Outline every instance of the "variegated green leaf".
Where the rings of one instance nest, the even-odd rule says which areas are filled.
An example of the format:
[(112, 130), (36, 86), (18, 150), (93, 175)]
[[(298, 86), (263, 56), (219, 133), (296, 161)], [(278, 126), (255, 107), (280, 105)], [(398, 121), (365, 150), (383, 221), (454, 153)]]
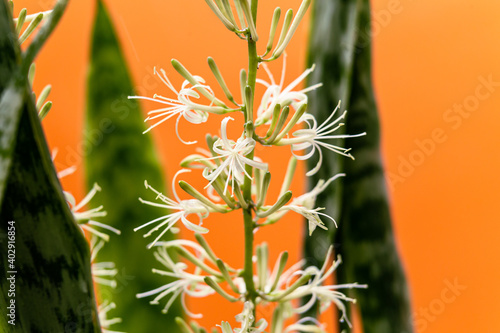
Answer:
[[(2, 269), (0, 275), (2, 317), (0, 328), (1, 332), (67, 332), (71, 331), (100, 332), (90, 270), (90, 258), (89, 249), (81, 230), (76, 224), (64, 197), (49, 153), (26, 76), (22, 69), (21, 54), (6, 1), (1, 0), (0, 5), (0, 123), (0, 183), (2, 195), (0, 199), (0, 260)], [(56, 18), (61, 16), (63, 8), (55, 13)], [(49, 22), (55, 25), (57, 20)]]
[[(137, 299), (136, 294), (154, 289), (169, 282), (169, 280), (151, 272), (151, 268), (162, 268), (153, 256), (154, 249), (149, 250), (145, 247), (152, 240), (143, 238), (142, 230), (134, 233), (133, 229), (155, 218), (165, 215), (167, 213), (159, 208), (141, 204), (137, 198), (141, 197), (154, 200), (144, 187), (145, 180), (163, 193), (163, 177), (157, 154), (154, 148), (151, 136), (143, 133), (145, 128), (143, 115), (137, 100), (127, 99), (128, 95), (135, 95), (133, 86), (121, 48), (108, 13), (101, 1), (97, 1), (97, 10), (92, 39), (90, 66), (87, 89), (86, 138), (93, 138), (87, 141), (88, 152), (86, 159), (87, 184), (89, 189), (96, 181), (103, 190), (96, 198), (95, 205), (102, 205), (109, 215), (99, 220), (121, 230), (121, 235), (113, 237), (98, 254), (101, 261), (115, 261), (118, 271), (116, 288), (102, 287), (100, 293), (102, 297), (116, 303), (117, 307), (113, 313), (124, 321), (112, 328), (132, 332), (177, 332), (178, 328), (174, 321), (175, 317), (181, 315), (179, 302), (176, 302), (167, 315), (161, 313), (162, 307), (149, 304), (150, 299)], [(165, 239), (173, 236), (166, 234)]]
[[(351, 134), (366, 132), (366, 136), (344, 140), (343, 147), (352, 147), (356, 161), (337, 157), (332, 153), (328, 154), (333, 163), (323, 167), (323, 174), (317, 178), (328, 178), (340, 170), (347, 174), (341, 185), (318, 199), (317, 206), (336, 208), (329, 213), (338, 218), (339, 228), (329, 240), (307, 241), (306, 254), (321, 253), (323, 248), (333, 242), (337, 252), (343, 256), (343, 263), (337, 271), (338, 283), (360, 282), (368, 284), (368, 289), (356, 289), (349, 292), (357, 300), (364, 332), (374, 333), (397, 332), (412, 332), (410, 306), (406, 281), (394, 239), (380, 153), (380, 127), (372, 85), (371, 70), (370, 11), (368, 0), (336, 1), (317, 0), (316, 4), (310, 53), (311, 62), (326, 62), (321, 75), (327, 91), (318, 92), (320, 99), (311, 98), (310, 104), (315, 106), (313, 111), (320, 119), (327, 118), (333, 104), (343, 98), (343, 109), (349, 110), (345, 128), (346, 133)], [(322, 36), (336, 36), (337, 43), (318, 43)], [(341, 328), (349, 330), (347, 324), (340, 324)], [(349, 29), (344, 28), (350, 22)], [(321, 30), (324, 34), (316, 35)], [(331, 86), (340, 88), (327, 89)]]

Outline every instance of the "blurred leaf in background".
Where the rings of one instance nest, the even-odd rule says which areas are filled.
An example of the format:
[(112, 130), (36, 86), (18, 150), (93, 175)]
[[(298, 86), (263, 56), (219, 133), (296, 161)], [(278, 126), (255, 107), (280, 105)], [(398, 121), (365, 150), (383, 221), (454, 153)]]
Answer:
[[(326, 88), (315, 91), (310, 101), (311, 111), (321, 119), (326, 118), (332, 110), (332, 105), (343, 98), (342, 108), (348, 110), (345, 132), (351, 134), (367, 132), (365, 137), (346, 139), (342, 146), (352, 148), (356, 160), (344, 159), (340, 164), (340, 170), (347, 174), (337, 191), (326, 192), (318, 201), (319, 207), (331, 207), (330, 202), (341, 202), (333, 216), (338, 217), (339, 228), (333, 232), (333, 240), (337, 253), (342, 255), (343, 263), (337, 271), (337, 283), (357, 282), (369, 285), (367, 289), (350, 291), (350, 295), (357, 299), (364, 333), (413, 333), (408, 287), (395, 243), (380, 151), (380, 128), (372, 82), (371, 71), (370, 6), (368, 0), (333, 1), (317, 0), (315, 4), (309, 61), (318, 65), (321, 78)], [(323, 244), (308, 242), (306, 249), (306, 256)], [(338, 171), (325, 167), (322, 171), (329, 173), (317, 177), (327, 179)], [(332, 42), (319, 42), (326, 36), (333, 38)], [(311, 77), (311, 84), (316, 84), (318, 77)], [(341, 324), (341, 329), (349, 329), (346, 324)]]
[[(114, 261), (118, 270), (116, 288), (102, 287), (99, 293), (101, 300), (113, 301), (117, 306), (113, 313), (117, 317), (121, 317), (123, 322), (112, 327), (116, 330), (131, 332), (175, 332), (179, 330), (174, 321), (175, 316), (181, 316), (179, 301), (173, 305), (167, 314), (162, 314), (160, 306), (151, 306), (148, 299), (137, 299), (136, 294), (154, 289), (167, 283), (168, 279), (152, 273), (151, 268), (161, 268), (153, 256), (153, 250), (147, 250), (146, 246), (152, 240), (143, 238), (142, 233), (133, 231), (134, 228), (159, 216), (163, 216), (166, 212), (159, 208), (141, 204), (138, 197), (148, 198), (152, 194), (146, 192), (144, 185), (145, 180), (155, 188), (165, 193), (162, 171), (150, 134), (142, 134), (145, 130), (143, 114), (137, 100), (128, 100), (128, 96), (135, 95), (127, 65), (109, 15), (102, 1), (98, 0), (92, 38), (90, 68), (87, 87), (86, 136), (87, 140), (86, 169), (86, 182), (89, 189), (97, 182), (102, 190), (95, 205), (103, 205), (108, 214), (100, 221), (121, 230), (121, 236), (112, 236), (110, 243), (105, 245), (98, 254), (102, 261)], [(165, 236), (164, 240), (172, 237), (171, 233)]]
[[(309, 77), (308, 86), (318, 83), (323, 83), (323, 86), (308, 93), (308, 112), (314, 115), (320, 124), (326, 120), (341, 100), (340, 109), (338, 115), (347, 108), (351, 87), (352, 73), (354, 58), (354, 51), (352, 47), (344, 47), (354, 45), (357, 26), (358, 5), (356, 0), (340, 1), (336, 0), (332, 1), (316, 0), (311, 10), (312, 18), (308, 54), (308, 67), (315, 63), (316, 69)], [(337, 230), (333, 222), (325, 219), (329, 232), (316, 232), (305, 238), (304, 256), (310, 265), (321, 267), (329, 247), (334, 243), (334, 249), (338, 249), (334, 241), (334, 236)], [(328, 189), (317, 196), (316, 207), (325, 207), (324, 213), (338, 221), (340, 216), (340, 208), (342, 204), (342, 179), (329, 185)], [(315, 186), (320, 179), (328, 179), (334, 175), (343, 172), (343, 163), (347, 158), (343, 156), (326, 150), (323, 153), (323, 161), (322, 166), (316, 174), (308, 179), (310, 188)], [(343, 139), (335, 139), (328, 143), (347, 148)], [(309, 160), (310, 167), (314, 167), (318, 161), (313, 157)], [(319, 310), (313, 307), (307, 315), (312, 315)], [(341, 127), (335, 134), (343, 134), (346, 129)]]

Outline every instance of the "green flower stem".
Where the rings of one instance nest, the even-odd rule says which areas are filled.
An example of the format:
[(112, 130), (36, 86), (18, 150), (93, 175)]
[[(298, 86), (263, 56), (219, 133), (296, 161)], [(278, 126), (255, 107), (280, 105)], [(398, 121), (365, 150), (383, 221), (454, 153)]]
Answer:
[[(247, 292), (246, 298), (254, 305), (256, 297), (258, 296), (253, 279), (253, 265), (252, 258), (253, 254), (254, 232), (254, 227), (252, 207), (251, 188), (251, 179), (245, 177), (243, 189), (243, 194), (244, 200), (250, 205), (245, 209), (243, 209), (245, 244), (244, 269), (242, 275), (246, 286)], [(247, 82), (247, 86), (250, 87), (251, 91), (255, 91), (256, 78), (259, 59), (257, 53), (256, 43), (249, 35), (247, 39), (248, 46), (249, 64)], [(253, 105), (253, 102), (245, 101), (245, 118), (246, 122), (253, 122), (253, 109), (249, 109), (247, 105)], [(256, 21), (257, 7), (257, 1), (253, 0), (251, 6), (252, 16)], [(253, 126), (246, 126), (248, 138), (253, 136)], [(246, 171), (251, 177), (253, 173), (253, 167), (246, 165)], [(247, 157), (253, 160), (254, 154), (253, 151)], [(254, 319), (255, 317), (255, 306), (254, 307)], [(254, 94), (252, 94), (252, 99), (254, 98)]]
[(249, 63), (249, 67), (247, 81), (247, 85), (251, 87), (253, 92), (255, 89), (258, 63), (259, 59), (257, 55), (256, 41), (253, 41), (249, 36), (248, 43)]
[(245, 247), (245, 251), (244, 268), (242, 276), (246, 285), (247, 293), (246, 299), (255, 305), (255, 300), (258, 295), (257, 291), (256, 291), (253, 279), (253, 264), (252, 260), (253, 252), (254, 230), (254, 225), (252, 216), (252, 212), (251, 207), (247, 209), (243, 210), (244, 225)]

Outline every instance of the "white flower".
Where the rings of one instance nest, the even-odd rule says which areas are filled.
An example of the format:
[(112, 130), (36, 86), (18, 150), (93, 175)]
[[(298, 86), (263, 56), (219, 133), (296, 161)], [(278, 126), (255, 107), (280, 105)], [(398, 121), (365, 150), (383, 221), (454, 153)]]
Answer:
[(102, 211), (103, 206), (102, 205), (96, 208), (83, 212), (79, 212), (85, 205), (89, 203), (92, 198), (94, 197), (97, 192), (101, 191), (101, 189), (97, 183), (94, 184), (91, 190), (79, 204), (76, 204), (74, 197), (70, 193), (66, 192), (66, 198), (70, 205), (71, 205), (71, 209), (74, 216), (77, 221), (87, 220), (91, 219), (95, 217), (99, 217), (106, 216), (108, 212)]
[(285, 322), (289, 322), (292, 317), (296, 317), (296, 311), (295, 313), (291, 300), (286, 302), (280, 302), (274, 311), (273, 316), (273, 331), (282, 333), (299, 332), (322, 333), (326, 333), (325, 325), (321, 324), (317, 319), (310, 317), (304, 317), (294, 323), (289, 325), (285, 328), (284, 327)]
[(106, 216), (107, 212), (102, 210), (103, 206), (102, 205), (98, 207), (85, 211), (81, 212), (80, 210), (87, 205), (97, 192), (102, 190), (101, 189), (96, 182), (93, 187), (85, 197), (80, 203), (76, 204), (76, 200), (72, 194), (68, 192), (64, 192), (65, 198), (69, 205), (72, 213), (76, 221), (82, 229), (86, 230), (95, 235), (101, 238), (106, 241), (110, 240), (109, 239), (109, 235), (101, 232), (91, 226), (100, 227), (106, 229), (110, 231), (119, 235), (121, 232), (117, 229), (110, 226), (93, 220), (94, 218)]
[(325, 190), (331, 182), (340, 177), (345, 176), (345, 174), (341, 173), (332, 177), (325, 182), (323, 179), (320, 179), (315, 187), (311, 191), (293, 199), (289, 205), (286, 205), (279, 209), (276, 213), (272, 214), (268, 217), (268, 221), (274, 222), (280, 219), (289, 211), (293, 211), (304, 216), (308, 220), (309, 234), (310, 236), (317, 227), (327, 230), (327, 228), (320, 218), (320, 215), (327, 217), (334, 222), (335, 226), (337, 226), (336, 222), (333, 218), (326, 214), (319, 212), (325, 208), (313, 208), (315, 204), (317, 196)]
[(265, 86), (266, 90), (262, 98), (260, 106), (258, 107), (256, 124), (257, 126), (268, 122), (270, 119), (274, 109), (278, 103), (282, 107), (292, 105), (295, 109), (302, 103), (307, 102), (307, 98), (306, 93), (321, 86), (323, 84), (317, 84), (307, 88), (297, 91), (293, 91), (314, 69), (314, 65), (310, 68), (306, 70), (296, 79), (286, 87), (283, 87), (286, 67), (286, 53), (283, 60), (283, 65), (281, 79), (279, 84), (276, 83), (273, 76), (265, 63), (261, 64), (268, 75), (271, 83), (269, 83), (261, 79), (257, 79), (257, 82)]
[(288, 326), (286, 328), (282, 333), (299, 332), (324, 333), (326, 333), (326, 330), (323, 324), (322, 324), (316, 319), (312, 317), (304, 317), (295, 323)]
[(242, 312), (235, 317), (236, 321), (240, 322), (241, 324), (241, 328), (234, 329), (234, 332), (238, 333), (247, 332), (250, 330), (251, 325), (255, 319), (253, 315), (253, 307), (251, 302), (246, 301), (244, 304), (244, 308)]
[(267, 326), (267, 322), (265, 319), (261, 319), (255, 323), (258, 327), (253, 327), (251, 326), (255, 319), (253, 315), (253, 306), (251, 302), (247, 301), (244, 304), (244, 308), (242, 312), (235, 317), (236, 321), (241, 322), (241, 328), (235, 328), (234, 331), (236, 333), (260, 333), (264, 331)]
[(333, 264), (327, 269), (328, 265), (332, 259), (333, 253), (333, 247), (330, 247), (323, 266), (320, 270), (312, 265), (304, 270), (300, 270), (290, 275), (288, 279), (294, 276), (302, 276), (309, 275), (311, 277), (308, 283), (297, 288), (282, 299), (282, 301), (290, 301), (296, 299), (300, 299), (304, 297), (311, 297), (307, 303), (293, 310), (298, 314), (308, 311), (318, 299), (320, 303), (320, 312), (325, 311), (333, 302), (343, 314), (340, 319), (341, 323), (345, 320), (350, 327), (351, 325), (346, 315), (346, 305), (342, 302), (349, 302), (356, 303), (355, 299), (350, 298), (338, 291), (338, 289), (367, 288), (367, 285), (360, 285), (356, 283), (336, 285), (328, 285), (324, 286), (323, 284), (332, 274), (341, 262), (340, 255), (337, 261), (333, 261)]
[(283, 209), (291, 210), (305, 217), (308, 221), (309, 231), (309, 235), (312, 235), (313, 231), (318, 227), (319, 227), (325, 230), (329, 230), (322, 221), (319, 216), (320, 215), (324, 216), (332, 220), (337, 227), (335, 220), (331, 217), (326, 214), (318, 212), (321, 210), (324, 210), (324, 208), (308, 209), (302, 206), (294, 205), (288, 205), (283, 207)]
[(246, 172), (245, 167), (247, 165), (263, 170), (267, 170), (267, 164), (247, 158), (246, 155), (250, 154), (254, 149), (256, 143), (254, 139), (250, 138), (241, 137), (235, 142), (227, 139), (227, 122), (234, 119), (230, 117), (225, 117), (221, 123), (221, 137), (213, 145), (213, 151), (219, 155), (215, 157), (206, 159), (206, 160), (219, 159), (223, 160), (217, 168), (204, 177), (211, 182), (206, 187), (210, 186), (220, 175), (224, 175), (227, 177), (224, 190), (225, 195), (231, 178), (233, 192), (234, 190), (234, 180), (238, 181), (238, 183), (242, 183), (245, 176), (252, 180), (252, 177)]
[(233, 331), (229, 322), (225, 322), (223, 321), (222, 320), (221, 325), (216, 325), (222, 328), (221, 329), (222, 333), (233, 333)]
[(121, 332), (109, 330), (110, 326), (122, 322), (122, 319), (117, 317), (110, 319), (107, 318), (108, 314), (109, 311), (116, 308), (116, 307), (115, 303), (110, 303), (110, 302), (106, 300), (101, 304), (100, 304), (98, 308), (99, 322), (101, 326), (102, 330), (103, 333), (121, 333)]
[(343, 173), (339, 173), (326, 181), (322, 179), (320, 179), (314, 188), (310, 191), (294, 199), (291, 204), (301, 205), (311, 210), (314, 206), (318, 195), (324, 191), (328, 187), (330, 183), (338, 178), (346, 175)]
[[(327, 119), (318, 127), (317, 122), (314, 116), (310, 114), (304, 114), (299, 122), (304, 120), (309, 126), (309, 128), (297, 130), (293, 134), (294, 138), (283, 139), (278, 142), (278, 145), (291, 145), (292, 152), (297, 159), (302, 160), (308, 159), (315, 153), (316, 149), (319, 151), (319, 160), (316, 166), (305, 174), (308, 176), (312, 176), (318, 172), (322, 163), (323, 157), (321, 148), (325, 148), (331, 151), (347, 157), (354, 158), (349, 152), (352, 149), (340, 147), (323, 141), (321, 140), (339, 139), (352, 138), (366, 135), (366, 133), (362, 133), (354, 135), (330, 135), (344, 125), (343, 123), (338, 123), (345, 118), (347, 111), (333, 121), (330, 121), (340, 106), (340, 101), (335, 109)], [(294, 151), (299, 151), (312, 148), (309, 152), (304, 155), (296, 155)]]
[(267, 321), (264, 319), (260, 319), (255, 323), (256, 327), (251, 326), (255, 319), (253, 315), (253, 306), (251, 302), (248, 301), (244, 302), (244, 307), (243, 311), (239, 314), (235, 316), (236, 321), (241, 323), (241, 327), (232, 329), (230, 323), (222, 321), (221, 325), (216, 325), (222, 328), (221, 329), (222, 333), (261, 333), (265, 330), (268, 325)]
[[(266, 278), (263, 288), (259, 288), (266, 294), (270, 294), (274, 291), (283, 288), (287, 288), (286, 283), (292, 273), (299, 269), (305, 264), (305, 260), (303, 259), (293, 265), (285, 271), (280, 273), (279, 268), (281, 259), (283, 254), (281, 254), (280, 258), (276, 262), (272, 271), (267, 268), (257, 266), (258, 272), (259, 274), (261, 269), (266, 269), (266, 273), (260, 275), (264, 278)], [(259, 281), (259, 285), (262, 285), (260, 280), (260, 276), (258, 274), (255, 279)]]
[[(81, 202), (78, 205), (73, 195), (69, 192), (63, 191), (64, 196), (69, 206), (75, 220), (83, 230), (85, 230), (106, 241), (109, 241), (109, 235), (99, 231), (92, 227), (91, 226), (103, 228), (119, 235), (121, 232), (117, 229), (105, 224), (92, 220), (97, 217), (103, 217), (107, 215), (107, 212), (102, 210), (103, 206), (102, 205), (93, 209), (86, 211), (80, 212), (81, 209), (86, 206), (101, 189), (96, 182), (93, 187)], [(76, 170), (76, 166), (72, 166), (57, 172), (57, 177), (60, 179), (74, 173)], [(53, 148), (51, 159), (54, 163), (58, 152), (58, 148)]]
[(149, 303), (154, 304), (159, 304), (159, 300), (171, 294), (170, 298), (167, 303), (162, 312), (166, 313), (179, 295), (181, 295), (181, 302), (184, 309), (188, 315), (194, 318), (201, 318), (202, 314), (195, 314), (189, 311), (186, 305), (185, 296), (188, 295), (192, 297), (205, 297), (215, 293), (214, 289), (204, 283), (204, 276), (200, 274), (201, 270), (196, 268), (194, 273), (185, 272), (188, 267), (185, 263), (179, 262), (174, 262), (166, 249), (170, 246), (179, 246), (183, 247), (188, 246), (194, 248), (198, 254), (198, 258), (201, 262), (208, 256), (203, 248), (193, 242), (185, 240), (174, 240), (176, 241), (165, 242), (157, 245), (162, 245), (155, 254), (155, 258), (166, 267), (168, 271), (153, 269), (153, 272), (161, 275), (175, 278), (175, 280), (163, 286), (148, 292), (137, 294), (138, 298), (148, 297), (152, 295), (159, 294), (154, 300)]
[[(57, 176), (60, 180), (61, 179), (69, 175), (74, 173), (76, 170), (76, 166), (71, 166), (69, 167), (57, 172)], [(55, 160), (57, 156), (58, 152), (58, 148), (54, 148), (52, 151), (51, 158), (54, 165), (56, 165)]]
[[(198, 233), (207, 233), (209, 230), (201, 226), (203, 218), (206, 218), (210, 212), (210, 208), (206, 206), (197, 199), (180, 200), (175, 189), (175, 182), (178, 175), (182, 173), (188, 172), (191, 170), (182, 169), (176, 173), (172, 181), (172, 190), (175, 200), (169, 198), (156, 190), (145, 181), (145, 186), (157, 194), (157, 198), (164, 202), (164, 204), (147, 201), (140, 198), (139, 199), (142, 203), (157, 207), (164, 208), (170, 212), (166, 215), (162, 216), (146, 223), (134, 229), (136, 231), (155, 223), (159, 224), (143, 236), (148, 237), (153, 233), (163, 227), (165, 227), (158, 237), (147, 247), (150, 248), (170, 229), (180, 220), (188, 229)], [(196, 224), (186, 219), (189, 214), (196, 214), (199, 218), (199, 224)]]
[(96, 258), (98, 253), (104, 245), (104, 241), (101, 240), (97, 237), (92, 237), (90, 245), (91, 255), (91, 269), (94, 282), (100, 284), (108, 286), (112, 288), (116, 288), (117, 284), (116, 280), (114, 278), (118, 272), (115, 266), (115, 262), (100, 262), (96, 263)]
[(208, 113), (215, 113), (219, 114), (224, 113), (228, 110), (220, 106), (204, 105), (193, 102), (191, 98), (199, 99), (201, 95), (195, 90), (198, 88), (203, 88), (213, 96), (213, 92), (209, 86), (203, 85), (205, 81), (199, 76), (194, 77), (198, 84), (190, 86), (189, 80), (184, 81), (179, 92), (176, 90), (168, 78), (164, 70), (160, 69), (161, 74), (157, 72), (155, 67), (155, 73), (162, 81), (177, 97), (177, 99), (168, 98), (155, 94), (153, 98), (141, 96), (129, 96), (129, 98), (141, 99), (153, 101), (165, 105), (165, 107), (148, 112), (148, 116), (145, 121), (152, 120), (161, 119), (147, 129), (144, 134), (160, 124), (177, 115), (176, 124), (176, 133), (180, 141), (186, 144), (193, 144), (197, 141), (185, 141), (179, 136), (178, 125), (182, 116), (189, 122), (194, 124), (198, 124), (206, 122), (208, 118)]

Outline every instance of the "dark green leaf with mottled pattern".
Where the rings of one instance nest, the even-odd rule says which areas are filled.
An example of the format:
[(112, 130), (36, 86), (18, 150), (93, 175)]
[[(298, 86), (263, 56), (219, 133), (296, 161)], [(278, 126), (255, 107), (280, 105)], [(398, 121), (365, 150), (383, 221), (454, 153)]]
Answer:
[[(6, 1), (1, 0), (0, 5), (0, 150), (0, 182), (3, 195), (0, 199), (0, 235), (1, 261), (0, 283), (2, 294), (0, 301), (2, 312), (0, 327), (1, 332), (100, 332), (90, 270), (90, 253), (82, 232), (75, 222), (64, 197), (51, 159), (28, 83), (21, 69), (21, 54)], [(63, 7), (54, 14), (60, 17)], [(6, 306), (12, 307), (7, 311), (12, 316), (7, 316)]]
[[(102, 2), (97, 0), (97, 9), (92, 40), (90, 67), (87, 90), (86, 135), (86, 152), (85, 161), (88, 189), (97, 181), (102, 190), (96, 197), (94, 205), (103, 205), (108, 215), (98, 220), (121, 230), (121, 236), (111, 235), (111, 240), (99, 253), (98, 261), (114, 261), (118, 269), (117, 288), (101, 287), (101, 299), (107, 299), (116, 303), (117, 307), (113, 312), (114, 316), (122, 317), (123, 323), (112, 326), (115, 330), (146, 333), (151, 332), (177, 332), (178, 328), (174, 321), (175, 317), (181, 315), (179, 302), (175, 303), (167, 315), (161, 313), (162, 307), (148, 304), (151, 299), (136, 299), (136, 294), (154, 289), (169, 282), (168, 278), (151, 273), (151, 268), (163, 268), (153, 257), (153, 249), (147, 251), (146, 246), (153, 238), (143, 238), (144, 231), (133, 232), (133, 229), (151, 220), (167, 214), (166, 210), (141, 204), (138, 197), (154, 201), (155, 195), (144, 188), (144, 180), (165, 194), (161, 169), (150, 134), (141, 134), (145, 129), (144, 118), (137, 100), (129, 100), (127, 96), (135, 94), (128, 69), (109, 15)], [(165, 240), (173, 236), (165, 235)]]
[[(331, 113), (342, 99), (341, 110), (337, 111), (338, 116), (348, 107), (354, 54), (352, 46), (356, 38), (357, 16), (359, 4), (357, 0), (338, 1), (316, 0), (312, 9), (312, 22), (308, 58), (309, 66), (316, 64), (315, 70), (310, 76), (308, 86), (322, 82), (323, 86), (309, 93), (308, 112), (313, 114), (321, 124)], [(309, 264), (315, 265), (320, 267), (323, 263), (329, 247), (333, 241), (336, 229), (332, 221), (325, 219), (329, 231), (316, 230), (311, 236), (305, 236), (305, 244), (304, 255)], [(342, 180), (336, 180), (329, 187), (327, 191), (319, 195), (316, 202), (317, 207), (326, 207), (324, 212), (338, 221), (341, 203)], [(327, 179), (338, 173), (342, 172), (342, 163), (347, 158), (324, 150), (324, 157), (321, 169), (316, 174), (308, 179), (310, 189), (321, 179)], [(309, 162), (309, 168), (313, 168), (318, 161), (313, 158)], [(344, 140), (339, 139), (332, 142), (340, 146), (344, 146)], [(317, 312), (316, 307), (307, 314), (312, 315)]]
[[(344, 41), (336, 44), (328, 43), (311, 43), (310, 56), (312, 62), (316, 62), (318, 55), (329, 52), (333, 54), (343, 54), (352, 58), (341, 63), (336, 57), (329, 58), (321, 74), (324, 83), (330, 81), (326, 86), (343, 82), (347, 85), (342, 92), (331, 89), (320, 99), (316, 101), (312, 97), (310, 104), (319, 103), (313, 111), (321, 120), (328, 116), (329, 108), (341, 98), (346, 100), (342, 107), (349, 110), (345, 128), (345, 133), (352, 134), (367, 132), (367, 136), (345, 140), (341, 146), (353, 148), (354, 161), (340, 157), (341, 161), (337, 162), (338, 157), (333, 153), (328, 153), (328, 161), (333, 160), (332, 165), (324, 164), (323, 173), (317, 178), (328, 178), (339, 170), (347, 174), (337, 189), (325, 193), (318, 201), (318, 206), (333, 207), (337, 209), (329, 213), (338, 218), (339, 228), (334, 234), (333, 241), (337, 253), (342, 254), (343, 262), (337, 272), (337, 283), (357, 282), (369, 284), (369, 289), (355, 289), (348, 293), (357, 299), (365, 333), (409, 333), (413, 331), (411, 322), (409, 298), (406, 281), (400, 260), (395, 245), (380, 153), (380, 127), (372, 85), (371, 68), (370, 11), (368, 0), (335, 1), (317, 0), (315, 6), (315, 18), (313, 22), (313, 31), (321, 26), (326, 36), (337, 35), (337, 40)], [(353, 30), (340, 29), (338, 21), (352, 16), (352, 12), (345, 12), (345, 8), (350, 8), (356, 12), (351, 22), (354, 24)], [(328, 242), (307, 242), (306, 253), (322, 252)], [(347, 325), (341, 324), (341, 329), (348, 329)], [(311, 39), (321, 39), (321, 35)], [(345, 76), (344, 81), (338, 76)]]

